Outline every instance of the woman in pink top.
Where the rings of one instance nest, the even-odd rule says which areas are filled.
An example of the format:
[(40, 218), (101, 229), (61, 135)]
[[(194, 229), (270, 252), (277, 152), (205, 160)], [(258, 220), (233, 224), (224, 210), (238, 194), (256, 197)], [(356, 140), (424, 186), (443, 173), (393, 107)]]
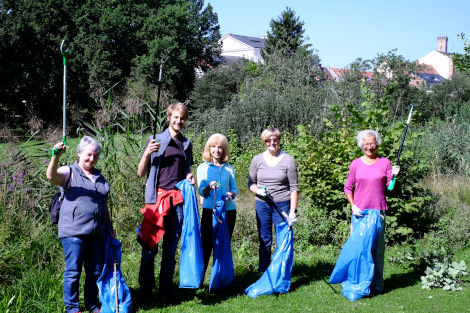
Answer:
[(385, 211), (387, 210), (386, 195), (386, 189), (392, 178), (392, 175), (397, 175), (399, 171), (399, 166), (392, 166), (389, 160), (378, 155), (377, 150), (381, 143), (381, 138), (378, 132), (371, 130), (363, 130), (358, 133), (356, 137), (358, 146), (363, 151), (364, 155), (351, 163), (347, 180), (344, 189), (347, 199), (351, 206), (353, 215), (360, 217), (362, 216), (361, 211), (365, 209), (371, 209), (380, 210), (382, 229), (373, 252), (372, 253), (375, 266), (375, 271), (373, 280), (370, 286), (371, 291), (370, 295), (377, 295), (382, 293), (384, 286), (383, 273), (385, 242), (384, 237)]

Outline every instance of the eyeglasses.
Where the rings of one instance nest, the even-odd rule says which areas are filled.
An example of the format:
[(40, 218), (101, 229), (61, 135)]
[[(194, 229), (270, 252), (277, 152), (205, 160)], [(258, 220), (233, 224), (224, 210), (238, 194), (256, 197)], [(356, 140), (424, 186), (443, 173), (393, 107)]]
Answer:
[(363, 148), (376, 148), (377, 146), (376, 144), (370, 143), (368, 144), (363, 144)]
[(269, 143), (271, 142), (275, 143), (279, 142), (279, 138), (273, 138), (269, 139), (265, 139), (265, 143)]

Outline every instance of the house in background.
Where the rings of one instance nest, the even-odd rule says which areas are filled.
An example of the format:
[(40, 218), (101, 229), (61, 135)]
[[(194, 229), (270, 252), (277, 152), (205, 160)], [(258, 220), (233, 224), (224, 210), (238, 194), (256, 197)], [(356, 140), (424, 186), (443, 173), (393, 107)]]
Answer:
[(432, 65), (439, 75), (446, 79), (450, 79), (454, 73), (454, 70), (452, 58), (453, 53), (447, 53), (447, 45), (448, 37), (444, 36), (437, 36), (437, 47), (436, 51), (433, 51), (418, 60), (418, 64)]
[(264, 47), (265, 41), (265, 37), (254, 37), (239, 35), (228, 33), (219, 40), (219, 42), (222, 46), (222, 51), (221, 55), (222, 61), (226, 63), (244, 58), (256, 62), (263, 62), (261, 55), (261, 51)]

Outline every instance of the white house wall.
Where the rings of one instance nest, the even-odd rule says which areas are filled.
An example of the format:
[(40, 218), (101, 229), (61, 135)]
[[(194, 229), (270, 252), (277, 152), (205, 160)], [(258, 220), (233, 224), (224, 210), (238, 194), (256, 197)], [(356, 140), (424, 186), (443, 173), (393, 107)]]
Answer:
[(436, 51), (435, 51), (430, 52), (430, 53), (418, 60), (418, 63), (432, 65), (439, 74), (440, 75), (446, 79), (450, 79), (453, 73), (452, 71), (453, 65), (453, 61), (447, 56), (441, 53)]
[(223, 41), (223, 51), (220, 56), (235, 57), (241, 58), (243, 57), (247, 59), (252, 60), (255, 62), (259, 62), (262, 60), (259, 48), (250, 47), (232, 38), (228, 37)]

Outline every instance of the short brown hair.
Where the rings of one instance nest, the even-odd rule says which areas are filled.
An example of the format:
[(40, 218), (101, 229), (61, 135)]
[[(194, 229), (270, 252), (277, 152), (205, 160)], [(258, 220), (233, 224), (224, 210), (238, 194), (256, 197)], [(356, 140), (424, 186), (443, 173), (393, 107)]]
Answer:
[(210, 152), (210, 147), (216, 144), (220, 144), (223, 148), (223, 152), (221, 158), (222, 162), (228, 162), (229, 158), (229, 146), (227, 138), (223, 135), (218, 133), (214, 133), (216, 134), (211, 135), (207, 141), (205, 145), (202, 157), (204, 161), (211, 162), (212, 158)]
[(188, 110), (186, 105), (180, 102), (178, 102), (170, 105), (167, 109), (167, 115), (166, 113), (167, 119), (169, 119), (174, 111), (177, 111), (182, 114), (184, 119), (187, 120), (188, 116)]

